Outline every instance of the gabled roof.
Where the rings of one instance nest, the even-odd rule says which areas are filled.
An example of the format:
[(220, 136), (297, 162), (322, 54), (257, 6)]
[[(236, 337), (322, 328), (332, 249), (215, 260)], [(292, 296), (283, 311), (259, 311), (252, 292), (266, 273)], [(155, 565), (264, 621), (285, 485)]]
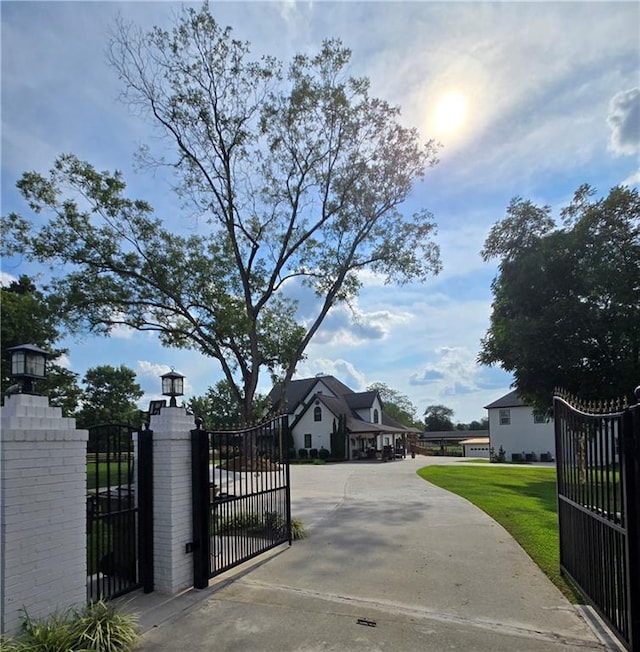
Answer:
[(379, 392), (371, 390), (371, 391), (347, 394), (344, 397), (350, 408), (355, 409), (371, 408)]
[[(383, 433), (404, 432), (411, 431), (381, 410), (380, 423), (371, 423), (359, 416), (356, 410), (372, 407), (378, 395), (378, 391), (355, 392), (332, 376), (323, 376), (297, 381), (293, 381), (287, 393), (287, 413), (294, 414), (302, 403), (304, 407), (291, 425), (292, 429), (311, 406), (317, 401), (324, 405), (335, 417), (346, 414), (346, 428), (353, 433)], [(309, 395), (318, 381), (322, 381), (337, 396), (331, 396), (321, 393)], [(280, 387), (275, 387), (268, 396), (277, 401), (281, 394)], [(293, 393), (290, 388), (295, 385)], [(307, 402), (303, 404), (306, 398)]]
[[(290, 414), (294, 413), (299, 405), (300, 405), (319, 381), (325, 384), (329, 390), (338, 396), (355, 393), (350, 388), (333, 376), (317, 376), (309, 378), (291, 381), (287, 387), (283, 409)], [(279, 402), (282, 395), (282, 385), (275, 385), (270, 392), (269, 396), (273, 406)]]
[(518, 407), (525, 407), (528, 405), (519, 397), (517, 390), (512, 390), (512, 391), (486, 406), (485, 405), (485, 409), (501, 408)]

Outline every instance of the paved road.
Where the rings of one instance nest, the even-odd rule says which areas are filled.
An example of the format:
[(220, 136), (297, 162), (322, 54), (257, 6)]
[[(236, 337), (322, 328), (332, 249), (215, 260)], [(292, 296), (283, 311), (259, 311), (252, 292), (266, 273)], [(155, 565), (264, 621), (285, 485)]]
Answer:
[(606, 649), (573, 606), (557, 590), (503, 528), (471, 504), (420, 479), (414, 472), (429, 461), (444, 461), (418, 457), (389, 463), (352, 463), (337, 465), (292, 467), (292, 514), (307, 523), (310, 537), (254, 563), (251, 568), (218, 579), (202, 592), (194, 591), (168, 601), (157, 594), (130, 597), (128, 608), (139, 611), (145, 635), (140, 650), (162, 652), (179, 650), (227, 652), (406, 651), (550, 652)]

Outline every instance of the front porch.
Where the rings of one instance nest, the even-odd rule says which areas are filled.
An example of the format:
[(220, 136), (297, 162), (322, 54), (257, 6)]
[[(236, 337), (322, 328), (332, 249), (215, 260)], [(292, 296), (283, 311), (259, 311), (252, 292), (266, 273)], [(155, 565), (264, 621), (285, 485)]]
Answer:
[(349, 435), (349, 459), (354, 460), (377, 460), (385, 462), (405, 458), (407, 449), (405, 434), (395, 433), (355, 433), (351, 432)]

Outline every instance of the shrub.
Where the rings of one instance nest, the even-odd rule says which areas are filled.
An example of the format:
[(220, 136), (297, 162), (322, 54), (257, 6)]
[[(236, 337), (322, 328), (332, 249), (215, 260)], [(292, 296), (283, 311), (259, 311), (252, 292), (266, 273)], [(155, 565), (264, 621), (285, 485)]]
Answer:
[(136, 629), (137, 618), (130, 614), (121, 614), (117, 612), (113, 604), (103, 601), (99, 601), (90, 604), (71, 621), (70, 628), (71, 638), (75, 642), (74, 649), (80, 649), (95, 652), (127, 652), (133, 648), (138, 639), (138, 633)]
[(22, 633), (18, 638), (0, 637), (0, 649), (7, 652), (130, 652), (138, 639), (135, 616), (117, 613), (113, 605), (104, 601), (100, 601), (91, 604), (78, 611), (70, 610), (60, 613), (55, 613), (44, 619), (34, 619), (24, 610)]
[(318, 449), (314, 448), (311, 448), (309, 451), (309, 455), (311, 459), (317, 459), (318, 457)]
[(296, 458), (296, 449), (294, 448), (289, 448), (288, 451), (288, 456), (290, 460), (295, 460)]
[(328, 449), (322, 448), (321, 448), (318, 453), (319, 458), (323, 460), (325, 460), (329, 459), (330, 455), (330, 451)]
[(306, 448), (300, 448), (298, 452), (298, 455), (299, 459), (307, 459), (308, 457), (308, 452)]
[(307, 537), (307, 532), (305, 527), (301, 519), (295, 518), (291, 518), (291, 534), (293, 540), (298, 540), (303, 539)]

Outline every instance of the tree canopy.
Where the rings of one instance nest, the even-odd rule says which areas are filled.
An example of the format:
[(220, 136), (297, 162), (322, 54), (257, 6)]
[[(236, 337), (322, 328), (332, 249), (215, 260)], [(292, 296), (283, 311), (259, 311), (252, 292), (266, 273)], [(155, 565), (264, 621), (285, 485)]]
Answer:
[[(243, 420), (242, 406), (237, 400), (234, 393), (226, 380), (220, 380), (213, 387), (209, 387), (205, 395), (192, 397), (188, 401), (187, 406), (195, 416), (203, 419), (205, 429), (220, 429), (237, 427)], [(261, 420), (265, 413), (269, 411), (270, 401), (267, 397), (256, 393), (252, 404), (251, 421), (257, 422)]]
[(454, 412), (451, 408), (439, 404), (437, 405), (431, 405), (427, 407), (424, 413), (426, 430), (431, 432), (444, 431), (450, 431), (454, 430), (454, 424), (452, 420)]
[(562, 224), (557, 226), (548, 207), (537, 207), (520, 199), (513, 200), (507, 211), (507, 217), (494, 225), (486, 241), (482, 254), (485, 259), (500, 257), (499, 273), (492, 285), (494, 298), (490, 327), (481, 345), (479, 361), (487, 365), (497, 364), (514, 374), (516, 389), (533, 405), (542, 410), (548, 409), (555, 388), (560, 387), (587, 400), (609, 400), (624, 397), (631, 399), (640, 377), (640, 198), (637, 190), (615, 186), (605, 198), (594, 199), (595, 190), (584, 184), (577, 190), (571, 203), (561, 212)]
[(144, 393), (136, 380), (135, 372), (124, 364), (117, 367), (109, 365), (101, 365), (88, 369), (83, 379), (84, 387), (82, 394), (82, 407), (76, 416), (78, 427), (87, 427), (101, 424), (114, 423), (140, 425), (139, 411), (136, 402)]
[(9, 348), (23, 344), (34, 344), (49, 352), (51, 356), (47, 364), (47, 377), (37, 383), (37, 391), (48, 397), (52, 406), (61, 407), (65, 416), (70, 416), (76, 410), (81, 389), (77, 386), (77, 374), (63, 367), (55, 361), (69, 351), (57, 345), (61, 337), (60, 328), (61, 321), (56, 304), (49, 295), (38, 289), (30, 277), (23, 275), (18, 280), (12, 281), (9, 285), (0, 287), (0, 300), (2, 312), (0, 339), (2, 352), (1, 361), (1, 388), (2, 394), (12, 383), (10, 376), (11, 370)]
[(422, 429), (422, 425), (416, 417), (417, 412), (416, 408), (407, 396), (381, 382), (377, 382), (367, 386), (367, 391), (377, 391), (384, 405), (384, 409), (385, 413), (406, 427)]
[[(415, 183), (435, 161), (436, 145), (431, 141), (421, 145), (417, 131), (400, 125), (398, 108), (370, 95), (368, 79), (349, 76), (350, 51), (337, 40), (326, 40), (316, 55), (296, 54), (287, 66), (272, 57), (252, 59), (248, 44), (233, 38), (231, 28), (218, 26), (206, 3), (199, 11), (183, 8), (170, 32), (156, 27), (146, 34), (120, 20), (115, 26), (108, 59), (123, 83), (123, 100), (139, 113), (151, 119), (170, 146), (165, 159), (144, 148), (140, 159), (152, 166), (167, 165), (175, 174), (175, 188), (185, 206), (184, 218), (195, 234), (181, 236), (153, 215), (149, 202), (129, 198), (120, 172), (99, 171), (72, 155), (59, 156), (48, 175), (26, 172), (17, 184), (32, 210), (50, 215), (44, 226), (13, 213), (4, 220), (4, 253), (19, 253), (34, 261), (53, 263), (65, 272), (51, 283), (60, 296), (69, 329), (105, 333), (121, 323), (137, 330), (156, 331), (167, 346), (193, 348), (217, 361), (247, 420), (262, 368), (286, 384), (331, 307), (355, 298), (361, 286), (360, 272), (370, 270), (394, 284), (423, 279), (440, 269), (439, 249), (432, 239), (435, 227), (432, 217), (425, 209), (408, 216), (399, 210)], [(314, 311), (300, 315), (292, 295), (304, 287), (316, 298)]]

